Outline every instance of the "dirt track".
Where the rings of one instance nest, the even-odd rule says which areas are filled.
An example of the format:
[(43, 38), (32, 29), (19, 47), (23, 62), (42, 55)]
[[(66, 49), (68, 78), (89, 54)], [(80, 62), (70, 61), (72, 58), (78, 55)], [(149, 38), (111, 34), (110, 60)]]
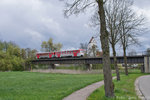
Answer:
[(36, 70), (32, 70), (32, 72), (38, 72), (51, 73), (57, 73), (70, 74), (99, 74), (104, 72), (101, 70), (94, 70), (88, 71), (76, 70), (72, 70), (58, 69), (53, 69), (55, 70), (51, 69), (38, 69)]

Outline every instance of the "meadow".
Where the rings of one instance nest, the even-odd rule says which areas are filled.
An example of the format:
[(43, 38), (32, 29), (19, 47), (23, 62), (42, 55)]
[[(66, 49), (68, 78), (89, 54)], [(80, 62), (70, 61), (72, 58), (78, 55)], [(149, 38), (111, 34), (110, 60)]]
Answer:
[(79, 89), (93, 83), (104, 79), (102, 74), (84, 74), (80, 75), (66, 74), (53, 74), (47, 73), (29, 72), (0, 72), (0, 100), (61, 100), (66, 96)]
[(137, 72), (138, 73), (134, 72), (131, 73), (127, 76), (123, 74), (121, 74), (121, 81), (113, 80), (113, 81), (115, 85), (114, 94), (115, 92), (115, 97), (113, 98), (109, 98), (105, 97), (105, 95), (104, 86), (103, 86), (96, 90), (89, 96), (87, 100), (140, 100), (136, 94), (134, 83), (136, 79), (137, 78), (143, 75), (147, 75), (142, 73), (141, 74), (138, 70)]

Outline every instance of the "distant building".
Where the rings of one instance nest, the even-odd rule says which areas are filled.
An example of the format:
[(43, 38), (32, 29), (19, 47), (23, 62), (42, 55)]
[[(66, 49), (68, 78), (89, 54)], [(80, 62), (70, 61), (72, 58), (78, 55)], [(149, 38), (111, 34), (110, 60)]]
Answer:
[(95, 39), (93, 38), (95, 37), (92, 37), (89, 42), (88, 45), (88, 56), (91, 57), (96, 57), (97, 53), (97, 43)]
[(89, 57), (102, 57), (103, 53), (98, 50), (97, 42), (96, 41), (94, 37), (92, 37), (89, 42), (88, 45), (88, 52), (87, 52)]
[(96, 45), (97, 47), (97, 43), (95, 39), (93, 38), (95, 37), (92, 37), (89, 42), (88, 45), (88, 49), (92, 48), (93, 45)]

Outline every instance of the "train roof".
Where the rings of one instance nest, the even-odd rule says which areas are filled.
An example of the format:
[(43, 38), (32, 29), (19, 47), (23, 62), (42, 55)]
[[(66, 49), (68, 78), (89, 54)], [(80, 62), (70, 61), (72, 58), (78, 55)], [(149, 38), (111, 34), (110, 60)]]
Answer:
[(59, 51), (47, 52), (39, 52), (36, 54), (44, 54), (48, 53), (61, 52), (72, 51), (83, 50), (85, 49), (78, 49), (76, 50), (71, 50)]

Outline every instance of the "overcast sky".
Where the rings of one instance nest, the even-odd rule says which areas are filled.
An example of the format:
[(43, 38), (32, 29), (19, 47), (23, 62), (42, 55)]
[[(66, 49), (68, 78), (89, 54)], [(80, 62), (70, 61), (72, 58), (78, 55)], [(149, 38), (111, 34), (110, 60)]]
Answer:
[[(36, 49), (40, 50), (42, 41), (47, 41), (50, 37), (53, 38), (54, 42), (59, 42), (63, 44), (63, 49), (70, 49), (79, 48), (81, 42), (82, 43), (89, 42), (89, 41), (91, 37), (96, 35), (95, 30), (89, 27), (88, 24), (90, 20), (91, 13), (81, 14), (77, 17), (78, 16), (72, 16), (67, 19), (63, 16), (64, 3), (59, 1), (60, 0), (0, 0), (0, 40), (7, 41), (12, 41), (19, 45), (22, 48), (28, 48)], [(146, 25), (149, 29), (150, 23), (150, 0), (135, 0), (134, 4), (134, 8), (137, 14), (142, 13), (146, 17), (147, 21)], [(148, 31), (139, 38), (139, 39), (142, 44), (142, 46), (138, 47), (138, 50), (143, 50), (143, 52), (146, 48), (150, 47), (150, 32)], [(97, 39), (97, 42), (99, 42), (99, 39)]]

